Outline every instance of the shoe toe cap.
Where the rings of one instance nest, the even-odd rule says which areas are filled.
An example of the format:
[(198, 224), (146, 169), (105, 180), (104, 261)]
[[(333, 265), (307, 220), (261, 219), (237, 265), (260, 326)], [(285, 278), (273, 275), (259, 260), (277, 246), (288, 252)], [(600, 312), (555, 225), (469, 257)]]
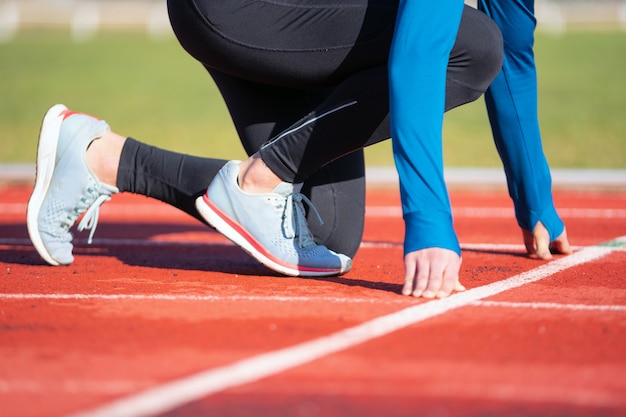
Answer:
[(62, 240), (42, 237), (44, 247), (42, 251), (39, 251), (43, 258), (49, 263), (53, 265), (68, 265), (73, 263), (74, 259), (72, 253), (73, 247), (72, 243)]

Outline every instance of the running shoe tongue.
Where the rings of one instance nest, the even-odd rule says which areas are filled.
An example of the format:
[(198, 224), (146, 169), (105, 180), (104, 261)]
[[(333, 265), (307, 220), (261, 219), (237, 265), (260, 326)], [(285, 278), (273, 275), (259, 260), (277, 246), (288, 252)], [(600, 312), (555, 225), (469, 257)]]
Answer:
[(308, 198), (300, 192), (302, 188), (302, 183), (293, 184), (282, 182), (271, 192), (285, 198), (284, 202), (283, 227), (285, 232), (285, 236), (290, 239), (295, 238), (298, 246), (303, 249), (309, 249), (317, 246), (308, 227), (306, 216), (306, 211), (303, 203), (307, 204), (313, 212), (322, 225), (323, 222), (319, 214)]
[(286, 197), (290, 194), (293, 193), (298, 193), (302, 187), (301, 183), (296, 185), (285, 182), (282, 182), (272, 190), (272, 193), (280, 195)]

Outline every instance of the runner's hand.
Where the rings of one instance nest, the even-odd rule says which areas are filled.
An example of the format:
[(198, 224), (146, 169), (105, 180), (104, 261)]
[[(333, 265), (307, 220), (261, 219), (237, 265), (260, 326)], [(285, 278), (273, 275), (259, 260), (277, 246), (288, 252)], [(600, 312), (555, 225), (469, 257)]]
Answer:
[(547, 260), (552, 258), (552, 253), (563, 254), (570, 254), (572, 251), (567, 237), (566, 230), (558, 237), (554, 241), (550, 242), (550, 237), (548, 232), (544, 225), (540, 222), (538, 222), (533, 231), (522, 230), (523, 234), (524, 242), (527, 252), (529, 256), (538, 259)]
[(405, 268), (405, 282), (402, 291), (402, 295), (411, 295), (415, 297), (434, 298), (443, 298), (448, 296), (454, 291), (464, 291), (465, 287), (459, 282), (459, 273), (461, 262), (461, 257), (455, 252), (447, 249), (437, 248), (428, 248), (407, 253), (404, 258)]

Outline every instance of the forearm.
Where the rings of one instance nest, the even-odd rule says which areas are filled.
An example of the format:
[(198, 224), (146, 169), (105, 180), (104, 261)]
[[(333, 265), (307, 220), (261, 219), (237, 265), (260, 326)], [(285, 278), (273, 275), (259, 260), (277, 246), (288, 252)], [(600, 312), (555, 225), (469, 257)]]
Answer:
[(446, 72), (451, 50), (454, 44), (464, 4), (462, 0), (442, 0), (435, 2), (427, 2), (412, 0), (402, 0), (400, 6), (389, 62), (391, 130), (394, 156), (400, 180), (403, 214), (406, 226), (405, 253), (429, 247), (441, 247), (460, 253), (460, 248), (453, 226), (449, 199), (443, 175), (442, 128), (445, 102)]
[(533, 14), (534, 0), (481, 0), (478, 7), (487, 13), (501, 29), (505, 42), (505, 56), (502, 70), (486, 94), (486, 102), (495, 142), (506, 172), (509, 192), (514, 203), (517, 221), (521, 228), (532, 231), (540, 220), (548, 230), (552, 239), (560, 235), (564, 227), (554, 207), (552, 196), (550, 170), (543, 150), (538, 117), (537, 81), (533, 47), (534, 41), (535, 19)]

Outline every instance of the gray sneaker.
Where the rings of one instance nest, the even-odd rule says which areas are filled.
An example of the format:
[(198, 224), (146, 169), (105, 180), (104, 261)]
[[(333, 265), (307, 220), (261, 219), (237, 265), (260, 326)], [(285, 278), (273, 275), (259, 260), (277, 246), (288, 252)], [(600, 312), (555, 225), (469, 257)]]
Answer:
[(204, 195), (196, 200), (196, 208), (203, 218), (221, 233), (269, 268), (282, 274), (294, 276), (330, 276), (345, 273), (351, 269), (351, 259), (343, 254), (338, 254), (321, 245), (316, 245), (308, 228), (303, 202), (310, 203), (306, 197), (299, 193), (301, 186), (282, 182), (269, 194), (250, 194), (242, 191), (238, 185), (239, 161), (230, 161), (220, 171), (208, 188)]
[(27, 206), (27, 225), (30, 238), (34, 246), (42, 258), (51, 265), (67, 265), (73, 262), (71, 228), (80, 215), (85, 213), (78, 227), (79, 230), (90, 229), (89, 242), (90, 244), (98, 221), (99, 207), (113, 194), (119, 192), (117, 188), (101, 183), (88, 167), (85, 157), (87, 148), (92, 141), (102, 136), (109, 128), (107, 123), (92, 116), (70, 111), (63, 105), (57, 104), (48, 110), (43, 120), (40, 132), (37, 153), (35, 185)]

